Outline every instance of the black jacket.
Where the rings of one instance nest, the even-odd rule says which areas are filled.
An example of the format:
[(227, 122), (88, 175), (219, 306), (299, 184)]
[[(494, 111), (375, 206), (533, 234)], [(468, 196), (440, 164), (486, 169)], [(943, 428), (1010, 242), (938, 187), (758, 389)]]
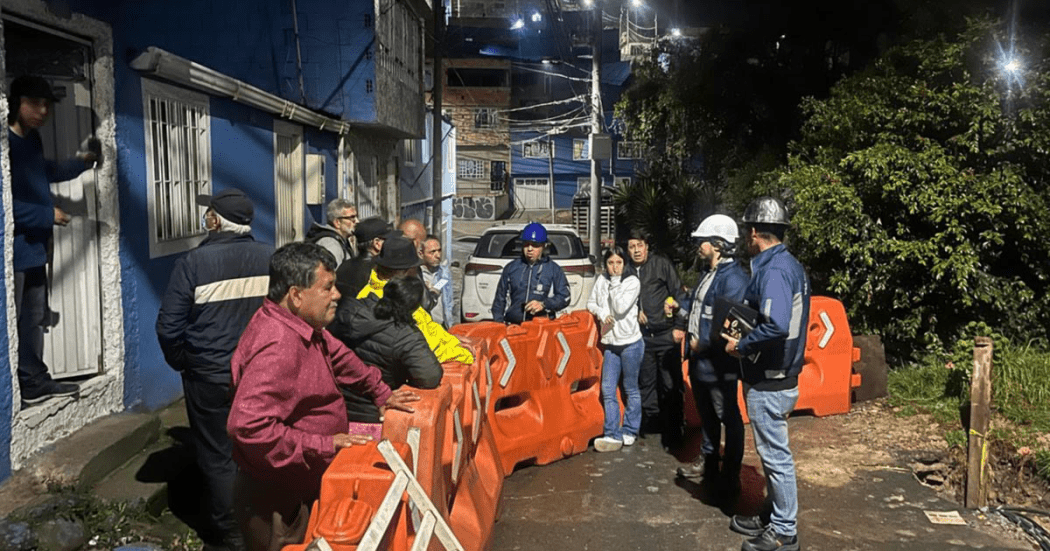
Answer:
[(358, 294), (368, 283), (371, 272), (374, 266), (373, 258), (366, 253), (349, 259), (344, 262), (337, 268), (336, 275), (336, 286), (338, 290), (343, 297), (356, 298)]
[(678, 316), (668, 318), (664, 312), (665, 299), (672, 296), (679, 304), (688, 298), (682, 287), (677, 273), (671, 262), (664, 256), (650, 253), (645, 263), (637, 267), (632, 262), (625, 268), (624, 275), (636, 275), (642, 284), (639, 296), (639, 309), (647, 317), (647, 324), (640, 326), (648, 349), (675, 346), (670, 331), (675, 328), (686, 329), (688, 320)]
[(230, 383), (230, 359), (243, 331), (268, 292), (270, 258), (273, 252), (272, 245), (257, 242), (248, 234), (220, 232), (211, 234), (196, 248), (189, 252), (175, 263), (156, 321), (156, 333), (167, 363), (188, 377), (206, 382)]
[[(393, 321), (376, 319), (373, 312), (379, 299), (373, 294), (362, 299), (348, 298), (341, 300), (334, 320), (327, 328), (332, 335), (338, 338), (354, 351), (364, 363), (376, 366), (381, 372), (383, 381), (393, 390), (406, 384), (421, 389), (435, 388), (440, 384), (443, 374), (443, 368), (429, 347), (425, 338), (415, 324), (400, 324)], [(361, 395), (344, 386), (342, 392), (346, 401), (348, 417), (351, 422), (380, 423), (380, 414), (371, 397)]]

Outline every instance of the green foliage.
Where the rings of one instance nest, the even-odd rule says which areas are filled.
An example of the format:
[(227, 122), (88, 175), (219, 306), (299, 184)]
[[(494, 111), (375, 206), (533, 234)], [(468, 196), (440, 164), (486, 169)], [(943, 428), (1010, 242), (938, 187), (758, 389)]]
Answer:
[(969, 322), (982, 321), (1019, 340), (1045, 337), (1050, 319), (1050, 239), (1050, 218), (1046, 212), (1050, 199), (1050, 74), (1032, 50), (1022, 84), (1005, 81), (996, 64), (997, 41), (1005, 43), (1003, 29), (993, 21), (975, 20), (959, 36), (912, 42), (889, 51), (869, 71), (843, 79), (825, 100), (806, 100), (802, 106), (806, 116), (800, 139), (792, 144), (787, 167), (765, 174), (753, 194), (780, 194), (788, 199), (794, 222), (793, 249), (810, 271), (815, 291), (839, 297), (847, 308), (853, 331), (880, 333), (890, 353), (914, 357), (914, 351), (953, 341)]
[(669, 257), (677, 265), (690, 265), (695, 258), (695, 246), (691, 243), (689, 235), (700, 222), (700, 217), (695, 208), (699, 204), (711, 204), (714, 195), (695, 179), (682, 179), (665, 171), (653, 170), (642, 170), (630, 184), (623, 185), (616, 189), (614, 196), (618, 228), (637, 228), (646, 230), (651, 237), (651, 243), (654, 250)]
[(953, 429), (946, 432), (944, 436), (946, 442), (951, 447), (965, 448), (967, 445), (968, 439), (965, 431), (961, 429)]

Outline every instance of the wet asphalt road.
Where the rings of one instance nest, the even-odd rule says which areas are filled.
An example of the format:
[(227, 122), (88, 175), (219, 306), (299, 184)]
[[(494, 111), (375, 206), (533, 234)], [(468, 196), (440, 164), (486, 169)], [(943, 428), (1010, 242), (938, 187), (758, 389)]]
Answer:
[[(728, 530), (731, 510), (721, 510), (699, 485), (675, 479), (674, 470), (683, 463), (662, 449), (654, 437), (615, 453), (588, 452), (545, 466), (533, 466), (517, 470), (505, 479), (502, 518), (496, 523), (494, 551), (609, 550), (738, 550), (745, 538)], [(954, 549), (1034, 549), (1030, 544), (1004, 535), (998, 517), (983, 518), (938, 496), (934, 491), (918, 483), (908, 469), (888, 468), (860, 473), (849, 485), (828, 488), (800, 480), (799, 535), (803, 550), (877, 550), (928, 551)], [(748, 442), (742, 480), (744, 490), (735, 512), (754, 515), (761, 503), (764, 483), (748, 432)], [(922, 511), (960, 511), (968, 526), (933, 525)], [(823, 420), (809, 417), (791, 419), (791, 431), (820, 431)]]

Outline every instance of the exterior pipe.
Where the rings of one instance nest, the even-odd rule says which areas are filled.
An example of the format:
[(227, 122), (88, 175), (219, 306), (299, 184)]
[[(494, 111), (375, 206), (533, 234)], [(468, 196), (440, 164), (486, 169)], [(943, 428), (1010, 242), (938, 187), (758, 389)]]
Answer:
[(349, 122), (325, 116), (293, 102), (276, 96), (244, 82), (156, 47), (148, 47), (145, 52), (139, 55), (131, 61), (130, 66), (141, 73), (155, 76), (217, 96), (230, 98), (234, 100), (288, 119), (342, 135), (348, 134), (351, 126)]

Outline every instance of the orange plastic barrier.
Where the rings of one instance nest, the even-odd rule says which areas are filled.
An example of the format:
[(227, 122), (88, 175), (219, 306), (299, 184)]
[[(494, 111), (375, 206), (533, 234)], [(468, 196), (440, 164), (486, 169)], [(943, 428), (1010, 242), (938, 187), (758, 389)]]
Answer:
[(535, 462), (541, 466), (587, 450), (590, 440), (602, 434), (603, 410), (600, 398), (600, 385), (602, 357), (597, 347), (598, 332), (594, 317), (587, 311), (578, 311), (550, 320), (536, 320), (532, 322), (542, 329), (538, 354), (540, 368), (548, 379), (548, 387), (537, 390), (536, 398), (540, 405), (544, 427), (535, 449)]
[(859, 360), (859, 349), (853, 347), (853, 341), (844, 307), (840, 301), (828, 297), (816, 296), (811, 298), (804, 366), (799, 376), (800, 397), (795, 409), (799, 411), (809, 411), (819, 417), (849, 412), (852, 389), (860, 386), (861, 375), (852, 373), (852, 363)]
[[(807, 411), (819, 417), (849, 412), (852, 389), (860, 386), (862, 376), (852, 372), (852, 363), (859, 360), (860, 349), (853, 347), (853, 339), (842, 302), (829, 297), (815, 296), (811, 300), (803, 369), (799, 376), (799, 398), (794, 411)], [(684, 415), (688, 426), (699, 426), (700, 419), (693, 396), (688, 371), (688, 361), (683, 361), (683, 374), (686, 390)], [(749, 422), (742, 390), (739, 385), (738, 398), (741, 413), (745, 423)]]
[(489, 392), (486, 410), (504, 471), (508, 473), (519, 463), (537, 460), (537, 441), (544, 437), (544, 417), (537, 396), (549, 386), (549, 381), (538, 364), (544, 331), (539, 324), (530, 321), (520, 326), (489, 322), (454, 326), (450, 332), (477, 340), (486, 340), (489, 360), (487, 373)]
[[(361, 446), (355, 446), (341, 450), (323, 477), (319, 501), (314, 503), (303, 544), (285, 546), (282, 551), (303, 551), (310, 541), (322, 536), (335, 551), (348, 551), (356, 549), (371, 520), (394, 480), (394, 475), (377, 449), (376, 442)], [(395, 512), (395, 519), (385, 535), (383, 548), (393, 551), (409, 551), (411, 540), (408, 529), (408, 510), (403, 499)], [(407, 463), (411, 464), (410, 448), (404, 444), (395, 444), (398, 453)]]

